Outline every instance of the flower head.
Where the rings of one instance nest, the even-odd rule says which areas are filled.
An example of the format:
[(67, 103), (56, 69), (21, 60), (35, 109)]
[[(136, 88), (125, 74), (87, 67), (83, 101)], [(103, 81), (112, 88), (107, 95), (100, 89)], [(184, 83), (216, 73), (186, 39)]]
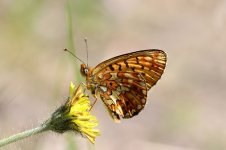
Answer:
[(53, 113), (51, 118), (48, 122), (49, 128), (54, 131), (59, 133), (63, 133), (67, 131), (72, 131), (80, 133), (84, 136), (88, 138), (93, 144), (95, 141), (96, 136), (100, 135), (100, 134), (99, 130), (95, 129), (94, 129), (98, 124), (96, 117), (91, 115), (90, 112), (90, 108), (91, 108), (90, 104), (90, 100), (89, 100), (87, 95), (84, 94), (84, 90), (80, 84), (76, 90), (75, 87), (73, 83), (71, 83), (69, 90), (69, 95), (68, 99), (64, 105), (59, 108)]

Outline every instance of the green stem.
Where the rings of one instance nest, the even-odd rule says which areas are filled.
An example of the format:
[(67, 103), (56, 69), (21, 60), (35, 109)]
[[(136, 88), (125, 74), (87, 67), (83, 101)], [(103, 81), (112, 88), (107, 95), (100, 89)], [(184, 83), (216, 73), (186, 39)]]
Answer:
[[(69, 50), (73, 51), (74, 53), (75, 54), (76, 54), (76, 50), (74, 46), (74, 38), (73, 33), (74, 35), (73, 25), (74, 27), (73, 20), (73, 6), (72, 8), (73, 4), (73, 1), (71, 0), (67, 0), (66, 10), (67, 18), (67, 42)], [(72, 63), (75, 64), (74, 67), (76, 80), (78, 83), (82, 80), (81, 79), (79, 76), (80, 72), (78, 72), (79, 69), (76, 63)]]
[(68, 0), (67, 3), (67, 32), (68, 40), (67, 38), (68, 44), (69, 49), (73, 51), (75, 50), (74, 47), (74, 43), (73, 30), (73, 26), (72, 13), (71, 2), (72, 4), (71, 0)]
[(46, 124), (45, 126), (44, 124), (40, 126), (26, 131), (13, 135), (7, 138), (5, 138), (1, 140), (0, 141), (0, 147), (4, 146), (17, 141), (20, 140), (21, 140), (27, 137), (40, 133), (44, 131), (48, 130)]

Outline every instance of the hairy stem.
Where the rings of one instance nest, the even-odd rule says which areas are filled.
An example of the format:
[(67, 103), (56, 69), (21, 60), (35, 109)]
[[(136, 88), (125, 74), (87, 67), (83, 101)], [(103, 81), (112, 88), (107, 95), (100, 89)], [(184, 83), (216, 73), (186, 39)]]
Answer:
[(44, 124), (40, 126), (26, 131), (19, 133), (3, 139), (1, 140), (0, 141), (0, 147), (4, 146), (17, 141), (20, 140), (21, 140), (27, 137), (40, 133), (44, 131), (47, 131), (48, 129), (46, 125)]

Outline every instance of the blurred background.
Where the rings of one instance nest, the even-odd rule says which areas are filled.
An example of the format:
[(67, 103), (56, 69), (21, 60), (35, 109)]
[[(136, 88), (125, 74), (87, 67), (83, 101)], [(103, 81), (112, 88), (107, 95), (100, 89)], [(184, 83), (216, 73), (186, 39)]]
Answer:
[(88, 36), (89, 58), (88, 62), (90, 66), (95, 66), (105, 60), (118, 55), (143, 49), (156, 48), (165, 50), (168, 56), (168, 60), (165, 72), (156, 86), (148, 92), (148, 103), (142, 112), (137, 116), (128, 120), (124, 120), (119, 124), (114, 123), (108, 115), (100, 99), (93, 109), (93, 113), (98, 118), (101, 136), (97, 138), (94, 146), (85, 139), (72, 133), (66, 133), (62, 135), (51, 132), (46, 132), (4, 147), (7, 150), (47, 150), (51, 149), (58, 150), (87, 149), (106, 150), (125, 149), (138, 150), (226, 150), (226, 59), (226, 0), (161, 0), (157, 1), (151, 0), (95, 0), (70, 0), (66, 1), (36, 0), (27, 1), (23, 0), (0, 0), (0, 138), (8, 136), (37, 126), (50, 116), (52, 112), (63, 103), (67, 97), (70, 80), (75, 82), (86, 81), (77, 73), (81, 63), (76, 63), (76, 59), (63, 51), (64, 48), (75, 49), (78, 57), (86, 61), (86, 52), (83, 38)]

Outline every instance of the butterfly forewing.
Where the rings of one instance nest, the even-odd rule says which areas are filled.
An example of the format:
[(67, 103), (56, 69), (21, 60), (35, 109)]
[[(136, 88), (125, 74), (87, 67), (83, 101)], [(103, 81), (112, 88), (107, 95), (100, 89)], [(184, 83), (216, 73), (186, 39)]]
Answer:
[(143, 75), (146, 81), (148, 89), (150, 89), (160, 78), (163, 73), (165, 67), (166, 61), (166, 55), (164, 51), (160, 50), (150, 49), (152, 50), (144, 50), (122, 55), (112, 58), (101, 63), (94, 68), (92, 72), (92, 75), (94, 75), (94, 79), (98, 74), (102, 74), (103, 72), (122, 71), (130, 70), (134, 72), (138, 72), (142, 75)]
[(91, 70), (87, 75), (87, 88), (91, 90), (95, 95), (99, 95), (107, 107), (111, 115), (115, 120), (119, 120), (120, 117), (125, 118), (130, 118), (136, 115), (143, 109), (146, 102), (147, 96), (147, 92), (151, 87), (155, 85), (158, 80), (160, 79), (165, 67), (166, 61), (166, 54), (161, 50), (151, 49), (149, 50), (143, 50), (122, 55), (112, 58), (101, 63)]

